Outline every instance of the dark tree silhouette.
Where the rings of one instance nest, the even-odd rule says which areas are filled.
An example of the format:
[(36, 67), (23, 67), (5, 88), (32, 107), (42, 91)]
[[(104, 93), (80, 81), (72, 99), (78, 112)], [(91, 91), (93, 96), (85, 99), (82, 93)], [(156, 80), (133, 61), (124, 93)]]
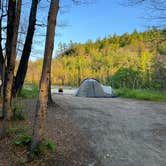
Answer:
[(23, 50), (21, 58), (17, 72), (15, 79), (14, 85), (13, 88), (13, 96), (15, 96), (21, 89), (23, 85), (27, 71), (29, 58), (30, 56), (32, 44), (33, 38), (34, 35), (36, 22), (37, 8), (39, 1), (40, 0), (32, 0), (31, 8), (30, 12), (29, 21), (28, 29), (27, 33)]

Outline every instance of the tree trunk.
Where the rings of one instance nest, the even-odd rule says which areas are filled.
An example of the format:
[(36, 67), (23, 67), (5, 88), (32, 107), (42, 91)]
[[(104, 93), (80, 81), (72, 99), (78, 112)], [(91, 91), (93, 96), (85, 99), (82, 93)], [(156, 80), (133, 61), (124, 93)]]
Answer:
[[(13, 11), (8, 11), (8, 22), (10, 26), (10, 23), (13, 27), (13, 31), (12, 29), (13, 36), (7, 37), (8, 38), (12, 38), (11, 43), (8, 41), (6, 42), (9, 42), (9, 45), (5, 45), (7, 46), (6, 50), (7, 56), (7, 67), (5, 73), (4, 89), (3, 108), (4, 118), (8, 120), (10, 120), (12, 116), (11, 103), (11, 99), (13, 79), (15, 65), (16, 53), (16, 49), (18, 33), (19, 23), (20, 22), (21, 6), (22, 0), (18, 0), (16, 5), (16, 1), (10, 0), (9, 1), (9, 5), (8, 10), (13, 10), (11, 9), (15, 8), (14, 16), (13, 20), (10, 20), (10, 14), (11, 14), (13, 18)], [(9, 22), (11, 21), (14, 21), (13, 25)], [(7, 33), (7, 36), (11, 34), (9, 33)], [(14, 7), (15, 5), (16, 7), (16, 8)], [(9, 29), (8, 31), (10, 32)]]
[[(51, 68), (50, 70), (49, 82), (48, 91), (48, 105), (50, 105), (54, 104), (51, 93), (51, 80), (52, 82), (51, 77)], [(51, 67), (51, 65), (49, 66)]]
[[(3, 80), (4, 66), (4, 59), (3, 55), (2, 50), (1, 40), (0, 41), (0, 79), (3, 85)], [(2, 93), (2, 85), (0, 85), (0, 96), (2, 97), (3, 96)], [(1, 38), (1, 34), (0, 37)]]
[(51, 0), (50, 5), (50, 7), (48, 17), (47, 30), (45, 46), (44, 59), (42, 70), (42, 73), (40, 83), (39, 97), (38, 98), (36, 109), (35, 119), (33, 129), (33, 136), (32, 140), (31, 149), (33, 149), (44, 139), (45, 131), (45, 123), (47, 111), (48, 93), (49, 80), (50, 76), (50, 72), (51, 68), (50, 67), (52, 59), (52, 54), (54, 46), (54, 41), (56, 22), (57, 16), (59, 8), (59, 0)]
[[(2, 98), (3, 94), (3, 88), (2, 88), (4, 80), (4, 76), (5, 62), (2, 49), (2, 32), (0, 31), (0, 79), (2, 83), (2, 85), (0, 85), (0, 95)], [(0, 18), (0, 30), (2, 29), (2, 19), (3, 11)]]
[[(4, 59), (1, 59), (1, 56), (3, 58), (3, 55), (0, 53), (1, 55), (0, 55), (0, 59), (1, 59), (0, 61), (0, 79), (2, 84), (0, 85), (0, 96), (3, 97), (3, 83), (4, 83), (4, 72), (5, 72), (5, 63), (4, 62), (5, 62)], [(1, 44), (1, 43), (0, 43)], [(1, 46), (0, 47), (1, 47)], [(1, 61), (2, 60), (2, 61)]]
[(16, 5), (16, 1), (13, 0), (9, 0), (8, 3), (8, 7), (7, 18), (8, 16), (7, 21), (7, 32), (6, 47), (6, 52), (8, 67), (9, 65), (11, 53), (12, 43), (14, 29), (15, 17)]
[(35, 30), (36, 18), (37, 12), (37, 8), (39, 1), (40, 0), (32, 0), (31, 11), (30, 9), (29, 23), (27, 33), (23, 50), (21, 58), (17, 72), (14, 85), (13, 88), (13, 96), (14, 96), (18, 93), (19, 93), (23, 85), (27, 71), (29, 58), (30, 56), (31, 50), (33, 39), (34, 34)]

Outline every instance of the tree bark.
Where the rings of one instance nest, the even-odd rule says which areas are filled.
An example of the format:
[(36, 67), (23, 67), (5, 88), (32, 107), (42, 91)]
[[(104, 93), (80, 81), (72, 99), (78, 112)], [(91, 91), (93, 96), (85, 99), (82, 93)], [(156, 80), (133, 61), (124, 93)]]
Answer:
[[(53, 105), (54, 103), (53, 98), (52, 100), (51, 89), (51, 80), (52, 82), (51, 77), (51, 68), (50, 70), (49, 82), (48, 91), (48, 105)], [(51, 67), (51, 65), (49, 66)]]
[(1, 41), (0, 43), (0, 79), (2, 83), (2, 85), (0, 85), (0, 95), (2, 98), (3, 94), (3, 87), (4, 77), (5, 63), (2, 51), (1, 52), (2, 48), (1, 50), (2, 46), (1, 48)]
[[(22, 0), (18, 0), (17, 2), (12, 0), (9, 0), (8, 9), (8, 26), (13, 26), (13, 30), (11, 31), (8, 27), (7, 40), (11, 39), (11, 42), (7, 41), (6, 49), (7, 63), (7, 67), (5, 73), (4, 87), (3, 102), (3, 108), (4, 118), (8, 120), (10, 120), (12, 116), (11, 103), (11, 99), (13, 79), (15, 65), (16, 55), (16, 49), (18, 33), (19, 23), (20, 22), (21, 6)], [(13, 15), (13, 8), (15, 9)], [(12, 19), (10, 18), (12, 15)], [(12, 21), (12, 23), (9, 22)], [(14, 14), (14, 18), (13, 16)], [(10, 36), (11, 35), (13, 36)]]
[(12, 42), (13, 35), (14, 29), (15, 16), (16, 6), (16, 1), (9, 0), (8, 3), (8, 8), (7, 17), (8, 15), (7, 22), (7, 34), (6, 45), (6, 49), (7, 63), (9, 63), (10, 59), (11, 52)]
[[(3, 88), (4, 76), (5, 64), (4, 55), (3, 57), (2, 43), (2, 32), (0, 31), (0, 79), (2, 81), (2, 85), (0, 87), (0, 95), (2, 98), (3, 94), (3, 89), (2, 86)], [(0, 29), (1, 31), (2, 27), (2, 18), (3, 12), (1, 13), (0, 22)], [(2, 6), (3, 8), (3, 5)]]
[(27, 33), (23, 50), (21, 58), (17, 72), (13, 88), (13, 96), (14, 96), (18, 93), (19, 93), (23, 85), (27, 71), (29, 58), (30, 56), (31, 50), (35, 28), (36, 22), (37, 8), (39, 1), (40, 0), (32, 0), (31, 9), (30, 11), (29, 22)]
[(54, 46), (54, 41), (55, 31), (57, 16), (59, 8), (59, 0), (51, 0), (50, 5), (48, 17), (47, 26), (46, 40), (45, 45), (44, 60), (42, 69), (42, 73), (40, 83), (39, 95), (36, 108), (35, 119), (33, 127), (33, 135), (32, 140), (31, 149), (33, 149), (44, 139), (45, 133), (45, 123), (47, 111), (48, 93), (48, 92), (50, 73), (51, 67), (50, 69), (52, 58), (52, 54)]

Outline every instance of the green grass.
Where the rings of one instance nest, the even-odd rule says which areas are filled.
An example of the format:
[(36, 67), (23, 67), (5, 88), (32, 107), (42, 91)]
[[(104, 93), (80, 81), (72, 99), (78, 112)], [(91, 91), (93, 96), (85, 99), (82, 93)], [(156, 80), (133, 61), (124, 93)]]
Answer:
[(117, 89), (116, 92), (117, 95), (122, 97), (129, 98), (133, 98), (143, 100), (158, 101), (166, 101), (166, 91), (161, 91), (163, 92), (159, 91), (152, 90), (138, 89), (128, 89), (124, 88), (122, 89)]
[(12, 106), (13, 116), (13, 120), (25, 120), (27, 115), (26, 114), (25, 109), (25, 105), (24, 104), (20, 98), (14, 98), (12, 102)]
[(29, 152), (32, 156), (33, 158), (38, 156), (45, 155), (50, 151), (50, 152), (54, 152), (56, 149), (56, 144), (50, 139), (46, 139), (42, 141), (37, 145), (37, 147), (36, 148)]
[(34, 84), (30, 85), (26, 86), (26, 84), (22, 89), (19, 95), (19, 97), (31, 99), (37, 97), (39, 90), (38, 86)]

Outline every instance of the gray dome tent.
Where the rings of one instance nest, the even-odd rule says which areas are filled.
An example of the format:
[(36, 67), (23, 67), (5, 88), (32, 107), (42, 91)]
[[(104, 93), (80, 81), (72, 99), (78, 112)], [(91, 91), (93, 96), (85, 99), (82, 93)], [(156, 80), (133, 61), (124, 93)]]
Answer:
[(104, 86), (101, 84), (100, 83), (98, 80), (92, 78), (88, 78), (84, 80), (81, 84), (76, 94), (76, 96), (81, 97), (112, 97), (112, 94), (108, 93), (106, 93), (106, 91), (104, 89), (105, 86)]

